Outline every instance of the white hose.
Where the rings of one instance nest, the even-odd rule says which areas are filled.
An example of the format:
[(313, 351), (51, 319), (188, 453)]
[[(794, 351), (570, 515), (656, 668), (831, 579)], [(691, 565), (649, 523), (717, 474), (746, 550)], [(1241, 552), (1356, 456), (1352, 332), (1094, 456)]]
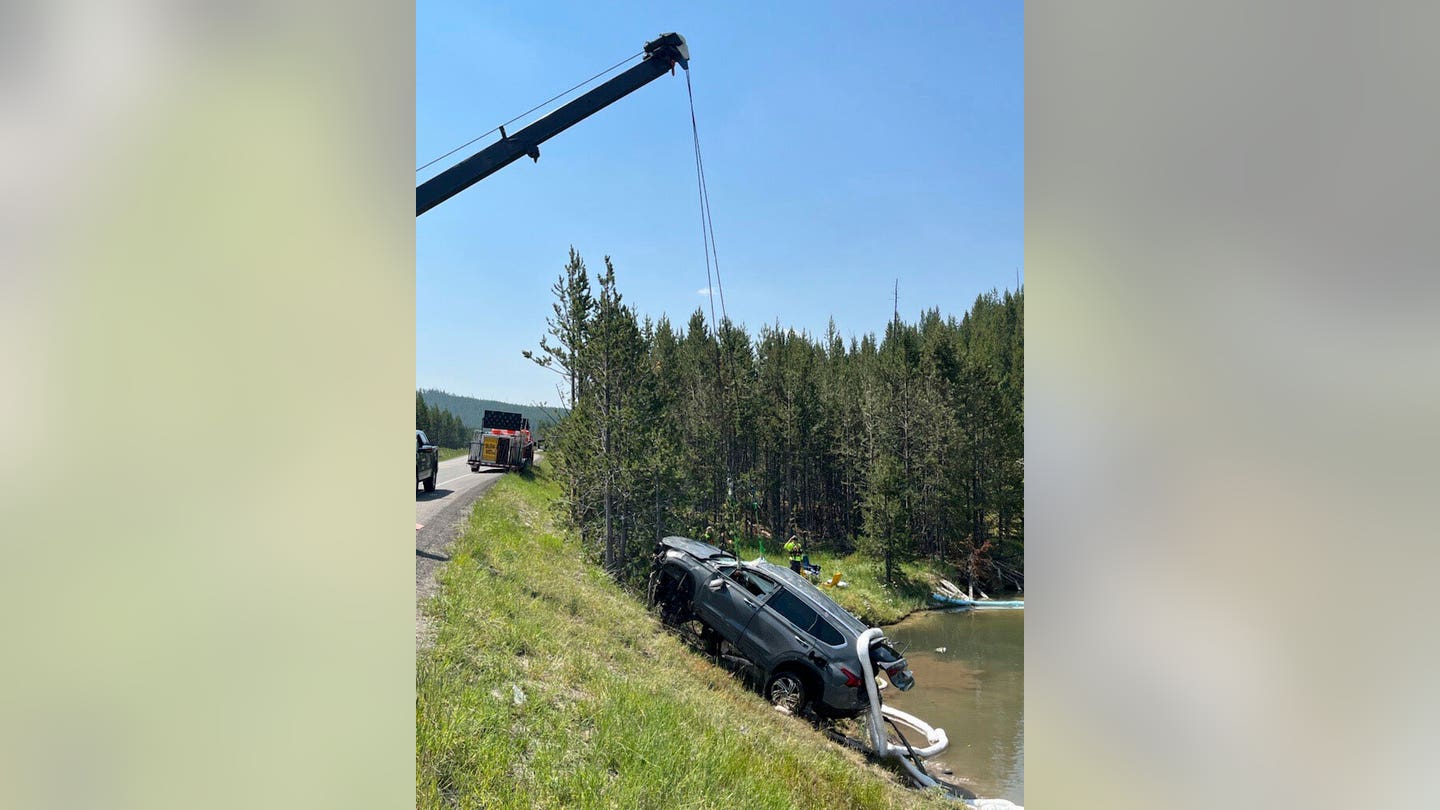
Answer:
[(870, 628), (860, 635), (856, 643), (856, 650), (863, 670), (868, 694), (871, 704), (868, 723), (872, 747), (877, 756), (895, 758), (906, 770), (916, 784), (922, 787), (933, 787), (938, 783), (923, 772), (906, 757), (906, 750), (890, 744), (883, 731), (883, 719), (887, 717), (918, 730), (925, 735), (930, 745), (924, 748), (914, 749), (918, 757), (925, 758), (943, 751), (948, 745), (948, 738), (943, 729), (936, 729), (907, 713), (881, 704), (869, 650), (871, 641), (884, 633), (878, 628)]
[(922, 758), (929, 758), (945, 750), (948, 746), (948, 737), (943, 729), (935, 729), (912, 715), (890, 706), (881, 705), (884, 716), (910, 727), (925, 735), (929, 744), (926, 748), (912, 746), (914, 753)]
[(871, 706), (868, 721), (872, 748), (876, 754), (882, 756), (886, 754), (888, 746), (883, 730), (879, 696), (869, 652), (870, 641), (883, 634), (879, 628), (869, 628), (857, 638), (856, 649), (863, 673)]

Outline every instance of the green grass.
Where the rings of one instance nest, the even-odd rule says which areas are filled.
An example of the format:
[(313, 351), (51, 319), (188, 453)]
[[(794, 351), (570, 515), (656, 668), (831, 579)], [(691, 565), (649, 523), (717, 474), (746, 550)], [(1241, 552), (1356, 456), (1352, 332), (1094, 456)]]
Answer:
[(416, 807), (633, 808), (757, 807), (945, 807), (946, 801), (902, 787), (895, 775), (834, 744), (803, 721), (774, 712), (758, 695), (668, 634), (641, 605), (595, 567), (582, 562), (573, 542), (555, 529), (549, 507), (560, 491), (541, 466), (531, 475), (505, 476), (477, 506), (440, 575), (441, 593), (424, 607), (435, 627), (434, 644), (416, 654)]
[[(839, 571), (849, 587), (832, 589), (824, 586), (820, 589), (863, 621), (873, 625), (887, 625), (896, 623), (914, 611), (934, 607), (929, 598), (934, 589), (933, 584), (942, 574), (939, 568), (928, 561), (907, 562), (898, 566), (893, 584), (884, 584), (884, 562), (854, 554), (840, 558), (822, 551), (809, 553), (811, 563), (821, 566), (822, 582), (828, 582), (834, 572)], [(788, 566), (788, 558), (781, 545), (766, 541), (764, 558), (777, 565)], [(743, 560), (751, 560), (761, 555), (757, 541), (741, 539), (737, 555)]]
[(441, 447), (439, 450), (439, 460), (444, 461), (458, 457), (464, 456), (468, 456), (469, 448), (447, 448)]

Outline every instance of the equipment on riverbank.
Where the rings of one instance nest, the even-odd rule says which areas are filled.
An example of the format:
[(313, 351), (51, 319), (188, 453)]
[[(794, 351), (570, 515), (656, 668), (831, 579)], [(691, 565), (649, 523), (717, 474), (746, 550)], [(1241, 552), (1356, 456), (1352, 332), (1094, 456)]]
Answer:
[(1024, 609), (1024, 600), (973, 600), (960, 596), (950, 596), (936, 592), (931, 594), (932, 599), (948, 606), (966, 609)]
[(1023, 609), (1025, 603), (1021, 600), (993, 600), (981, 591), (981, 599), (975, 599), (972, 591), (967, 593), (948, 580), (941, 578), (936, 586), (938, 590), (931, 595), (932, 599), (949, 606), (964, 609)]

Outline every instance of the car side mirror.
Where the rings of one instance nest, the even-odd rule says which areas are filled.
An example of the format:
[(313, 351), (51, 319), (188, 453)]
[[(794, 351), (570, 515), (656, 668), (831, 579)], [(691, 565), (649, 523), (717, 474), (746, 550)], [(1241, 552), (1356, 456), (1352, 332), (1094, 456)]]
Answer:
[(712, 592), (719, 592), (723, 590), (727, 587), (723, 578), (717, 576), (708, 581), (707, 586)]

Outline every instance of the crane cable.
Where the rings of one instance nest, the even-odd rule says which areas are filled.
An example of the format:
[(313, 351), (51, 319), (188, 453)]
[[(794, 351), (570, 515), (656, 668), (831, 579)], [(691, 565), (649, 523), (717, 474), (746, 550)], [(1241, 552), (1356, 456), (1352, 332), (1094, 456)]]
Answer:
[(600, 72), (503, 123), (440, 156), (435, 158), (416, 169), (417, 174), (439, 161), (475, 143), (481, 139), (529, 115), (539, 109), (563, 97), (613, 71), (644, 53), (643, 50), (625, 58)]
[[(709, 300), (711, 321), (716, 343), (716, 372), (720, 390), (721, 412), (717, 413), (717, 428), (722, 441), (727, 445), (724, 457), (727, 499), (733, 494), (733, 454), (730, 446), (732, 438), (724, 428), (724, 413), (728, 399), (726, 395), (731, 386), (726, 384), (726, 378), (721, 365), (729, 367), (731, 380), (736, 380), (734, 362), (724, 350), (720, 326), (729, 322), (714, 235), (713, 221), (698, 131), (690, 73), (687, 68), (686, 76), (697, 176), (697, 189), (700, 203), (702, 231), (707, 275), (707, 296)], [(722, 320), (716, 321), (714, 302), (717, 291), (720, 298)], [(711, 287), (711, 259), (714, 263), (714, 281)]]
[[(718, 258), (718, 252), (715, 247), (713, 222), (708, 194), (708, 185), (705, 178), (703, 161), (693, 98), (693, 89), (690, 78), (690, 71), (686, 70), (686, 78), (692, 126), (693, 142), (697, 172), (697, 189), (700, 201), (702, 230), (702, 239), (704, 243), (707, 277), (707, 294), (710, 299), (712, 328), (716, 330), (717, 338), (719, 325), (714, 312), (714, 293), (718, 291), (721, 302), (721, 315), (728, 320)], [(712, 255), (714, 263), (714, 279), (712, 287), (711, 274), (711, 265)]]

